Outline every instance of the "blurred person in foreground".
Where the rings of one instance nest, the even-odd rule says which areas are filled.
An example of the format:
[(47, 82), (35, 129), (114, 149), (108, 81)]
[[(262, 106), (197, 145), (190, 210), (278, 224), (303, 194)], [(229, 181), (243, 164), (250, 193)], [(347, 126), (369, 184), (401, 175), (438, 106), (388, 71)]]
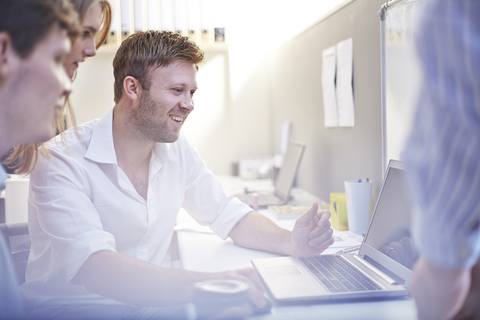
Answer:
[[(73, 45), (64, 63), (68, 75), (70, 79), (74, 80), (79, 65), (87, 59), (95, 56), (97, 51), (104, 42), (108, 35), (112, 19), (112, 9), (108, 0), (69, 0), (78, 15), (81, 27), (80, 33), (76, 36), (72, 37)], [(9, 170), (19, 174), (28, 174), (32, 171), (36, 164), (39, 149), (44, 149), (43, 143), (36, 142), (25, 144), (15, 145), (15, 147), (9, 154), (3, 163)], [(76, 126), (75, 114), (70, 99), (66, 99), (64, 104), (55, 121), (55, 130), (56, 134), (61, 133), (66, 130), (67, 118), (71, 126)]]
[[(480, 255), (480, 28), (480, 2), (475, 0), (447, 0), (443, 1), (427, 1), (419, 35), (416, 42), (424, 77), (415, 120), (405, 153), (410, 188), (415, 205), (413, 216), (413, 235), (415, 243), (422, 255), (415, 267), (411, 286), (420, 319), (450, 319), (459, 311), (464, 303), (471, 284), (472, 269)], [(465, 317), (470, 312), (472, 305), (466, 303), (461, 312)], [(478, 308), (479, 294), (472, 304)], [(472, 287), (471, 295), (475, 295), (476, 288)], [(480, 319), (478, 313), (471, 319)]]
[[(70, 39), (79, 33), (78, 16), (67, 1), (59, 0), (0, 0), (0, 157), (5, 155), (14, 145), (31, 142), (43, 142), (53, 137), (55, 131), (53, 123), (58, 116), (65, 100), (71, 90), (71, 81), (66, 72), (64, 65), (71, 47)], [(15, 271), (12, 266), (9, 248), (0, 234), (0, 269), (2, 273), (0, 277), (0, 319), (20, 319), (25, 316), (22, 302), (18, 293)], [(3, 189), (6, 176), (4, 169), (0, 165), (0, 189)]]
[[(261, 282), (253, 268), (214, 273), (205, 273), (161, 267), (171, 241), (178, 211), (182, 207), (200, 224), (207, 225), (223, 239), (230, 237), (240, 246), (287, 255), (319, 254), (333, 243), (329, 211), (319, 211), (316, 202), (305, 215), (298, 219), (292, 232), (280, 228), (269, 219), (257, 213), (225, 190), (180, 130), (193, 108), (193, 97), (197, 89), (196, 72), (205, 55), (189, 38), (171, 32), (146, 31), (132, 35), (122, 43), (114, 59), (114, 108), (103, 117), (68, 130), (47, 144), (47, 153), (40, 155), (38, 163), (30, 176), (29, 223), (32, 245), (27, 271), (27, 281), (20, 287), (29, 304), (32, 317), (99, 319), (103, 318), (124, 319), (185, 318), (184, 306), (191, 300), (194, 284), (203, 281), (222, 279), (240, 280), (249, 284), (250, 299), (260, 309), (265, 304)], [(230, 316), (243, 318), (252, 312), (247, 305)]]

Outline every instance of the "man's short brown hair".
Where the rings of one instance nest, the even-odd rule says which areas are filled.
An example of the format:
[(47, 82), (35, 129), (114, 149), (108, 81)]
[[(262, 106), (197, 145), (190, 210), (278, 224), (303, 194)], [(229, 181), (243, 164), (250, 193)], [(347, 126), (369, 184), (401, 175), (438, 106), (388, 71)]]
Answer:
[(113, 63), (115, 83), (114, 84), (114, 100), (117, 104), (122, 97), (123, 81), (127, 76), (131, 76), (138, 80), (144, 90), (149, 90), (150, 86), (150, 72), (152, 67), (155, 68), (167, 66), (174, 61), (178, 59), (195, 64), (198, 69), (198, 64), (204, 60), (204, 54), (197, 44), (188, 38), (179, 34), (168, 31), (146, 31), (133, 34), (122, 43), (115, 56)]
[(36, 45), (46, 37), (54, 25), (59, 25), (61, 29), (66, 30), (69, 37), (74, 38), (80, 33), (80, 25), (78, 19), (78, 15), (73, 8), (69, 1), (63, 0), (0, 0), (0, 32), (5, 32), (9, 34), (16, 53), (23, 58), (27, 58), (33, 51)]

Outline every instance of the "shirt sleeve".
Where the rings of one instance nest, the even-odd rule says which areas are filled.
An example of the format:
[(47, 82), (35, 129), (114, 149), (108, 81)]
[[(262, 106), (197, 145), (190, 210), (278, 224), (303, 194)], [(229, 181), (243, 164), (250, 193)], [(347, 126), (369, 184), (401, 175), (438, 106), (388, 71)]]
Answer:
[(206, 164), (195, 149), (189, 145), (185, 138), (182, 138), (183, 148), (186, 154), (186, 165), (188, 169), (186, 187), (186, 191), (183, 206), (190, 215), (199, 223), (203, 225), (208, 225), (212, 231), (223, 239), (227, 238), (231, 230), (239, 220), (240, 220), (253, 209), (241, 201), (224, 188), (216, 176), (208, 169)]
[(416, 43), (423, 68), (423, 87), (419, 96), (415, 120), (405, 153), (405, 159), (408, 169), (409, 185), (414, 202), (413, 219), (413, 233), (415, 244), (424, 257), (435, 265), (450, 268), (475, 265), (480, 253), (480, 59), (480, 1), (467, 1), (449, 0), (432, 2), (425, 12), (422, 28)]
[(73, 155), (68, 155), (51, 150), (52, 159), (41, 157), (30, 178), (29, 211), (29, 226), (32, 239), (32, 248), (36, 254), (41, 254), (44, 248), (53, 246), (54, 253), (50, 262), (65, 270), (67, 282), (73, 278), (85, 262), (93, 253), (103, 250), (115, 251), (115, 240), (113, 235), (103, 230), (102, 221), (91, 200), (91, 191), (85, 174)]

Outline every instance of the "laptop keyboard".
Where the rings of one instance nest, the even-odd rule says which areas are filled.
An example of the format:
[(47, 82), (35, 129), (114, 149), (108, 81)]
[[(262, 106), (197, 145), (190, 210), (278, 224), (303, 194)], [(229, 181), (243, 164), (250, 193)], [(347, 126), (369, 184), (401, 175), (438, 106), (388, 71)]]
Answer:
[(259, 205), (263, 205), (279, 203), (280, 201), (275, 195), (271, 194), (259, 194)]
[[(258, 194), (258, 205), (260, 206), (264, 205), (262, 206), (273, 204), (277, 204), (281, 202), (275, 195), (271, 194)], [(247, 204), (251, 206), (253, 205), (253, 197), (251, 193), (247, 193), (249, 194), (237, 194), (236, 197), (237, 197), (242, 201)]]
[(368, 291), (373, 290), (383, 290), (378, 284), (340, 257), (333, 255), (320, 255), (318, 256), (300, 257), (299, 259), (313, 274), (330, 292)]

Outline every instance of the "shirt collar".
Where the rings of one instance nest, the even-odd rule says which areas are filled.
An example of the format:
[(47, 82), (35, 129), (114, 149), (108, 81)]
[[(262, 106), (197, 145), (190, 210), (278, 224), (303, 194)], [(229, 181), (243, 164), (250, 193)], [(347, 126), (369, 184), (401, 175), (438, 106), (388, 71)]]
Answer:
[(155, 143), (154, 147), (152, 151), (152, 154), (150, 162), (150, 170), (151, 174), (155, 174), (162, 168), (164, 164), (168, 159), (175, 162), (178, 160), (174, 152), (171, 152), (172, 143)]
[[(116, 154), (115, 152), (113, 140), (113, 107), (105, 116), (98, 121), (93, 130), (92, 136), (85, 157), (86, 158), (99, 163), (110, 163), (117, 164)], [(171, 147), (171, 143), (155, 143), (152, 154), (152, 160), (159, 165), (158, 169), (163, 166), (164, 159), (170, 158), (170, 159), (175, 161), (176, 157), (169, 151)]]
[(85, 157), (86, 158), (96, 162), (103, 163), (111, 163), (116, 164), (117, 162), (113, 139), (113, 107), (106, 115), (97, 122), (93, 130), (92, 136)]

